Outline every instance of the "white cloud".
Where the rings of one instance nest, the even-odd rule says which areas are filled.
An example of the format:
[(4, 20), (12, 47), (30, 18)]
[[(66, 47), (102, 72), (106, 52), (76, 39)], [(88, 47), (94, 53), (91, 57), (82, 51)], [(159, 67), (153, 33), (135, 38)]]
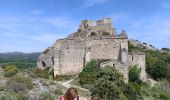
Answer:
[(100, 4), (104, 3), (108, 0), (84, 0), (84, 2), (83, 7), (86, 8), (94, 6)]

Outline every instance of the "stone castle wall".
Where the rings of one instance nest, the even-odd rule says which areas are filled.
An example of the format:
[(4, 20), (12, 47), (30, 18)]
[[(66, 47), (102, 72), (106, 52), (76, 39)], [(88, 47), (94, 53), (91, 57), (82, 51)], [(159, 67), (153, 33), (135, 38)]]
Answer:
[[(60, 74), (76, 74), (82, 71), (83, 68), (86, 63), (93, 59), (119, 59), (120, 44), (122, 43), (126, 43), (127, 45), (127, 39), (116, 39), (112, 38), (108, 39), (102, 38), (104, 39), (99, 38), (93, 39), (95, 38), (85, 38), (87, 39), (82, 38), (80, 39), (68, 39), (63, 41), (61, 46), (59, 50), (57, 49), (54, 57), (55, 62), (54, 63), (55, 75)], [(58, 45), (57, 43), (56, 45)], [(61, 64), (58, 64), (59, 63)], [(56, 66), (57, 65), (59, 66)]]
[[(57, 40), (55, 44), (46, 50), (46, 53), (42, 53), (39, 58), (37, 64), (38, 68), (44, 69), (46, 67), (50, 67), (54, 68), (54, 76), (59, 75), (67, 75), (76, 74), (80, 73), (85, 65), (90, 61), (94, 59), (105, 59), (110, 60), (109, 62), (105, 62), (101, 64), (101, 67), (108, 65), (109, 65), (116, 68), (119, 72), (123, 74), (125, 81), (128, 82), (128, 76), (129, 66), (131, 66), (137, 64), (141, 69), (140, 77), (142, 81), (146, 79), (145, 64), (145, 55), (143, 54), (135, 53), (129, 54), (128, 51), (128, 37), (125, 31), (122, 31), (120, 35), (119, 36), (115, 36), (115, 30), (112, 26), (112, 20), (108, 18), (107, 18), (99, 20), (95, 21), (90, 20), (82, 21), (80, 27), (79, 26), (79, 31), (75, 32), (66, 38)], [(94, 32), (98, 34), (92, 37), (91, 32)], [(101, 35), (105, 33), (103, 32), (109, 32), (109, 34), (105, 35)]]
[(146, 64), (145, 59), (145, 54), (141, 53), (132, 53), (128, 55), (128, 65), (131, 66), (137, 65), (141, 70), (140, 75), (140, 79), (144, 81), (147, 79), (147, 76), (145, 68)]

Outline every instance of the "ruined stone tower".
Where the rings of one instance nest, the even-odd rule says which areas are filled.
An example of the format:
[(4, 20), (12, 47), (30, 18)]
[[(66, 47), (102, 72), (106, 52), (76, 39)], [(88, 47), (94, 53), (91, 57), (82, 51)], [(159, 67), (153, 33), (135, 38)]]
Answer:
[(112, 27), (112, 22), (111, 18), (105, 18), (96, 21), (92, 20), (85, 20), (81, 21), (81, 23), (77, 31), (70, 35), (66, 38), (57, 40), (53, 45), (45, 50), (40, 56), (37, 63), (38, 68), (44, 69), (46, 67), (50, 67), (54, 68), (54, 75), (65, 75), (76, 74), (80, 73), (85, 65), (90, 61), (94, 59), (106, 59), (109, 61), (101, 63), (100, 67), (103, 67), (107, 65), (115, 67), (120, 73), (122, 73), (126, 82), (128, 81), (128, 74), (129, 66), (136, 64), (142, 69), (141, 79), (144, 80), (146, 79), (145, 64), (145, 56), (142, 54), (129, 54), (128, 51), (128, 37), (125, 31), (123, 30), (120, 34), (116, 34), (115, 28)]

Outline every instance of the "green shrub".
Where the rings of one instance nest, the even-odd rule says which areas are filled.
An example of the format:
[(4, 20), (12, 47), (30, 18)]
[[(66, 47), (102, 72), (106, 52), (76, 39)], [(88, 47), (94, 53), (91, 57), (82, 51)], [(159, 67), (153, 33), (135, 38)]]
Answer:
[(30, 78), (18, 76), (15, 76), (10, 79), (9, 80), (7, 83), (7, 87), (8, 89), (13, 91), (16, 92), (25, 91), (27, 89), (32, 89), (33, 88), (32, 79)]
[(141, 71), (140, 67), (139, 69), (137, 65), (133, 65), (135, 66), (131, 66), (129, 72), (129, 81), (131, 82), (135, 82), (139, 81), (139, 76)]
[(98, 35), (94, 32), (93, 32), (89, 35), (93, 36), (97, 36)]
[(40, 94), (40, 100), (54, 100), (54, 99), (53, 95), (52, 97), (50, 93), (44, 93)]
[(16, 74), (18, 71), (17, 67), (14, 65), (5, 65), (4, 68), (3, 72), (5, 73), (3, 73), (5, 77), (10, 77)]
[(158, 79), (165, 78), (167, 76), (168, 68), (167, 63), (165, 63), (165, 62), (161, 60), (156, 59), (150, 62), (147, 61), (147, 63), (148, 65), (146, 69), (147, 73), (149, 73), (154, 79)]
[(69, 80), (73, 78), (75, 76), (73, 75), (56, 75), (54, 78), (54, 80), (60, 81), (63, 80)]
[(123, 75), (119, 73), (118, 72), (117, 70), (112, 67), (108, 66), (105, 66), (105, 68), (101, 68), (97, 76), (99, 78), (103, 78), (110, 81), (123, 80)]
[(39, 69), (34, 69), (30, 75), (30, 77), (37, 78), (38, 77), (48, 79), (49, 77), (49, 68), (47, 68), (43, 70)]
[(101, 35), (107, 36), (105, 35), (110, 35), (110, 32), (102, 32), (104, 33)]
[(11, 92), (13, 93), (7, 93), (0, 95), (0, 100), (28, 100), (27, 96), (25, 94), (21, 93), (15, 93)]
[(93, 83), (97, 78), (97, 74), (99, 71), (99, 67), (97, 63), (97, 61), (93, 60), (88, 63), (87, 64), (80, 74), (79, 75), (79, 81), (81, 85)]
[(169, 64), (167, 73), (166, 78), (170, 84), (170, 66)]
[(170, 98), (168, 99), (168, 96), (165, 94), (161, 93), (160, 95), (160, 99), (164, 100), (169, 100)]
[(54, 91), (57, 96), (59, 97), (59, 96), (64, 94), (61, 87), (56, 87), (58, 88)]
[(0, 86), (0, 91), (4, 91), (5, 87), (4, 86)]
[(95, 81), (93, 88), (90, 89), (93, 95), (95, 95), (101, 98), (109, 100), (113, 100), (113, 98), (119, 98), (119, 96), (121, 92), (121, 91), (115, 83), (106, 79), (102, 78), (99, 78), (99, 79)]

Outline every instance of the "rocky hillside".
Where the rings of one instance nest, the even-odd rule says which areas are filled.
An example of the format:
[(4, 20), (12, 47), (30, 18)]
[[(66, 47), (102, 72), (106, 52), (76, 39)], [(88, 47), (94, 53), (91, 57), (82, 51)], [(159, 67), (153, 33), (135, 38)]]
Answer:
[(145, 43), (146, 42), (142, 42), (134, 39), (129, 39), (129, 41), (128, 39), (129, 43), (136, 47), (141, 48), (148, 50), (153, 50), (153, 51), (157, 50), (161, 52), (166, 52), (170, 54), (170, 49), (169, 48), (165, 48), (159, 49), (155, 48), (153, 45)]

